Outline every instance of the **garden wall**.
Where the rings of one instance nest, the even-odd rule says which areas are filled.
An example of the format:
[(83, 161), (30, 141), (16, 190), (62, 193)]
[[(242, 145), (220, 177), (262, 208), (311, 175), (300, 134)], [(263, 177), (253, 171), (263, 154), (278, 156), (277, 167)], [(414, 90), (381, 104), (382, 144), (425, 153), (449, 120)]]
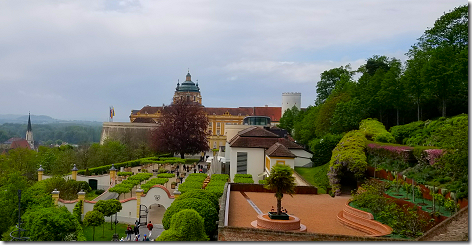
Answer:
[(302, 232), (292, 232), (276, 231), (252, 228), (234, 227), (223, 227), (219, 226), (218, 229), (218, 241), (291, 241), (289, 242), (296, 241), (383, 241), (404, 241), (406, 240), (398, 239), (386, 238), (362, 236), (362, 237), (342, 235), (326, 234)]
[[(260, 184), (255, 184), (235, 183), (231, 183), (231, 191), (235, 191), (254, 192), (263, 192), (276, 193), (274, 192), (264, 188), (264, 185)], [(317, 188), (313, 186), (296, 186), (295, 189), (295, 193), (298, 194), (318, 194), (317, 192)]]
[[(379, 170), (375, 171), (375, 177), (377, 178), (389, 180), (391, 181), (395, 179), (394, 175), (389, 171), (382, 169), (383, 170)], [(428, 200), (432, 200), (432, 196), (430, 195), (430, 191), (425, 185), (421, 184), (416, 184), (415, 182), (415, 185), (420, 186), (422, 192), (423, 198)], [(465, 199), (460, 199), (456, 202), (459, 204), (459, 209), (461, 209), (467, 206), (468, 206), (468, 200), (464, 198)], [(370, 178), (374, 176), (374, 167), (369, 166), (367, 169), (367, 174)], [(412, 179), (405, 177), (404, 178), (402, 174), (397, 174), (399, 179), (404, 179), (408, 184), (412, 184)], [(446, 198), (450, 198), (450, 192), (445, 195)], [(439, 189), (437, 193), (441, 193), (441, 189)]]

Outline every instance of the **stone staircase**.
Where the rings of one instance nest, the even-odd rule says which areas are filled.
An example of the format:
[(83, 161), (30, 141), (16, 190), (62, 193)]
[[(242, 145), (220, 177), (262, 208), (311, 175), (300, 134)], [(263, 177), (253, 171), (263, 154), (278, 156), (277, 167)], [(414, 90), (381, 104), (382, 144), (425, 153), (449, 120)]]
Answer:
[(360, 210), (354, 208), (349, 206), (349, 202), (347, 202), (343, 210), (338, 213), (337, 217), (339, 222), (344, 225), (360, 231), (365, 233), (369, 236), (373, 236), (374, 237), (387, 235), (392, 233), (392, 228), (377, 221), (375, 221), (373, 215), (370, 213)]

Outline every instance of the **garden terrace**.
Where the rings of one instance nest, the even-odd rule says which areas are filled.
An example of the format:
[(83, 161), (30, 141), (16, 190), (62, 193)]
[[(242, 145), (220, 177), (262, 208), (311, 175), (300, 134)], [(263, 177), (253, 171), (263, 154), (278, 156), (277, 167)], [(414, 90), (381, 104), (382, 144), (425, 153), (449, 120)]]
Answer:
[[(274, 232), (267, 230), (253, 228), (250, 223), (257, 218), (258, 214), (242, 193), (243, 193), (259, 208), (262, 213), (268, 213), (272, 207), (276, 207), (276, 199), (273, 192), (266, 189), (261, 185), (257, 184), (239, 184), (229, 183), (225, 189), (225, 193), (221, 199), (220, 204), (219, 240), (237, 240), (252, 241), (258, 240), (257, 233), (264, 237), (264, 241), (273, 240), (290, 240), (295, 237), (296, 241), (312, 241), (313, 237), (317, 237), (317, 240), (326, 241), (361, 241), (365, 240), (390, 241), (392, 239), (374, 238), (369, 238), (368, 234), (348, 227), (338, 222), (337, 215), (345, 207), (345, 203), (349, 200), (350, 196), (341, 195), (334, 198), (326, 194), (317, 195), (316, 187), (310, 186), (296, 186), (294, 196), (285, 195), (282, 201), (282, 205), (288, 212), (288, 214), (300, 217), (301, 222), (306, 226), (307, 232), (299, 237), (298, 232)], [(273, 239), (267, 239), (267, 233), (273, 234)], [(249, 234), (244, 237), (238, 236), (238, 234)]]
[[(186, 164), (184, 163), (190, 164), (194, 163), (193, 159), (182, 159), (174, 157), (149, 157), (147, 158), (143, 158), (135, 160), (117, 163), (114, 163), (115, 168), (118, 169), (121, 167), (129, 168), (130, 167), (142, 166), (148, 164)], [(86, 175), (97, 175), (107, 173), (112, 166), (111, 164), (84, 170), (78, 170), (77, 174)]]

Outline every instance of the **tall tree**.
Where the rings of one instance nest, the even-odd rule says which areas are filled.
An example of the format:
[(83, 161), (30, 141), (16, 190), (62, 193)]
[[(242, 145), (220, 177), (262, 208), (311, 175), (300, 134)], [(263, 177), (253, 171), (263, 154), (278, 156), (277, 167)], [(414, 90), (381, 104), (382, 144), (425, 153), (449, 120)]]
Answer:
[(352, 77), (353, 72), (349, 71), (351, 70), (350, 63), (349, 65), (338, 67), (340, 68), (335, 68), (325, 71), (321, 75), (321, 80), (316, 84), (317, 90), (316, 88), (317, 97), (315, 101), (315, 105), (320, 105), (325, 102), (325, 101), (336, 87), (339, 86), (338, 83), (344, 83), (350, 80)]
[(431, 96), (439, 101), (442, 113), (442, 116), (446, 117), (446, 107), (448, 101), (467, 98), (468, 88), (466, 81), (468, 80), (468, 72), (464, 68), (468, 62), (468, 58), (466, 59), (464, 54), (468, 48), (468, 6), (464, 5), (455, 8), (455, 9), (441, 16), (434, 24), (433, 28), (427, 29), (410, 51), (414, 54), (425, 55), (418, 58), (424, 59), (426, 56), (426, 61), (423, 68), (427, 77), (425, 80), (428, 83), (427, 90)]
[(188, 102), (185, 100), (176, 100), (173, 104), (164, 107), (159, 123), (159, 127), (152, 131), (151, 136), (152, 146), (156, 152), (176, 152), (180, 154), (183, 160), (185, 154), (195, 154), (200, 152), (209, 150), (207, 135), (208, 119), (201, 105), (193, 102)]

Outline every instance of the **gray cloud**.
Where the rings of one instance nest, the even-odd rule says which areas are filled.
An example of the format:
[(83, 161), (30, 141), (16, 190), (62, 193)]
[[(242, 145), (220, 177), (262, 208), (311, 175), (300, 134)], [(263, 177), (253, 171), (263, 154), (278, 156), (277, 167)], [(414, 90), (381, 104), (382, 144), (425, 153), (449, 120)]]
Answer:
[(133, 0), (115, 1), (111, 0), (97, 1), (0, 1), (0, 104), (0, 114), (15, 113), (26, 114), (28, 110), (35, 114), (44, 114), (63, 119), (82, 119), (107, 120), (108, 106), (114, 105), (116, 113), (116, 121), (127, 121), (131, 109), (139, 109), (146, 105), (169, 104), (178, 79), (183, 80), (189, 67), (194, 80), (199, 80), (204, 104), (210, 107), (227, 106), (231, 107), (246, 106), (280, 105), (282, 92), (297, 91), (302, 93), (302, 106), (313, 104), (317, 82), (322, 71), (350, 63), (354, 69), (374, 54), (405, 59), (405, 54), (418, 37), (444, 13), (466, 2), (441, 0), (433, 1), (367, 1), (144, 1)]

